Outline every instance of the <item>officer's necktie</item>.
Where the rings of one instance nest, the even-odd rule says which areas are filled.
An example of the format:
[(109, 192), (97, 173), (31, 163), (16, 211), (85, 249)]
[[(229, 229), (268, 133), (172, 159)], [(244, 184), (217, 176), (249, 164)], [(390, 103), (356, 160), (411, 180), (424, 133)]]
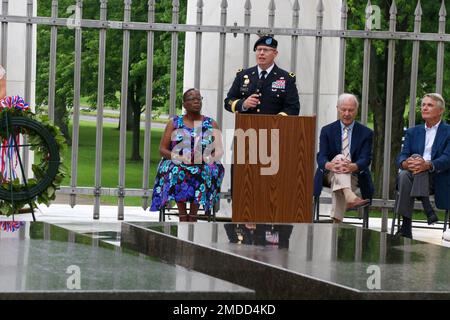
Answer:
[(266, 73), (267, 75), (267, 71), (263, 70), (262, 72), (261, 70), (259, 81), (258, 79), (256, 93), (260, 95), (264, 84)]
[(260, 80), (264, 81), (266, 78), (267, 71), (266, 70), (262, 70), (264, 71), (261, 71), (260, 76)]
[(348, 135), (350, 128), (348, 127), (344, 127), (342, 139), (342, 153), (347, 159), (352, 160), (350, 159), (349, 140), (349, 135)]

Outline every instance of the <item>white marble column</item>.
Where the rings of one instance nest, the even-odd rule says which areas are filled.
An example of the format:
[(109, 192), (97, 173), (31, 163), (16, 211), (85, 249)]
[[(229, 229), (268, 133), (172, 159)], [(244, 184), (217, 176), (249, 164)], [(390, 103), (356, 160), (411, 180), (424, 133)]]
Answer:
[[(23, 97), (25, 96), (25, 62), (26, 32), (26, 24), (8, 23), (8, 30), (7, 53), (7, 60), (3, 67), (6, 69), (7, 89), (7, 95), (19, 95)], [(34, 109), (35, 105), (36, 62), (36, 26), (33, 26), (32, 63), (32, 71), (31, 100), (26, 102)], [(9, 15), (26, 16), (27, 12), (27, 0), (10, 0), (8, 11)], [(36, 0), (33, 1), (34, 15), (37, 15), (37, 5)], [(1, 13), (3, 3), (0, 1), (0, 11)]]

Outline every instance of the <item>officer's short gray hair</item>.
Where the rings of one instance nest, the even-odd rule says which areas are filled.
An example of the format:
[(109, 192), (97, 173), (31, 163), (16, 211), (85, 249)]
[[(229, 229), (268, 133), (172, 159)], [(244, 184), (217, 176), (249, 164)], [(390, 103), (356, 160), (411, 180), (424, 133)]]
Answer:
[(441, 94), (437, 93), (426, 93), (422, 99), (422, 103), (423, 101), (423, 99), (427, 97), (431, 99), (436, 102), (436, 105), (442, 109), (445, 109), (445, 101), (442, 96)]
[(352, 94), (348, 93), (343, 93), (338, 97), (337, 104), (338, 109), (345, 101), (349, 99), (353, 101), (357, 109), (359, 106), (359, 102), (356, 96)]

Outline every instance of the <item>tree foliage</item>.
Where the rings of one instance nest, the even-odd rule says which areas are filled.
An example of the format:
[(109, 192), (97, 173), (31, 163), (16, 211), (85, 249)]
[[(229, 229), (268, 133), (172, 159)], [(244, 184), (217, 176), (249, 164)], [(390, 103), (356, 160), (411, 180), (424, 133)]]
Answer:
[[(388, 40), (374, 40), (371, 42), (369, 104), (369, 116), (374, 125), (374, 156), (372, 167), (376, 191), (376, 197), (380, 197), (382, 189), (382, 178), (384, 162), (384, 147), (388, 57)], [(412, 41), (400, 40), (396, 41), (393, 98), (392, 129), (390, 175), (390, 193), (392, 198), (394, 192), (397, 169), (395, 164), (396, 158), (400, 151), (404, 128), (408, 126), (408, 112), (409, 108), (412, 55)], [(420, 47), (417, 92), (417, 99), (414, 104), (416, 108), (416, 123), (421, 123), (420, 110), (420, 99), (426, 92), (435, 92), (436, 86), (437, 42), (421, 42)], [(362, 91), (364, 39), (353, 39), (348, 42), (346, 60), (346, 91), (354, 93), (361, 97)], [(396, 31), (414, 32), (414, 14), (417, 2), (406, 0), (397, 0), (396, 4), (398, 9)], [(438, 33), (440, 1), (422, 1), (422, 14), (421, 32)], [(358, 0), (348, 0), (349, 11), (348, 30), (363, 30), (365, 23), (365, 14), (366, 2)], [(393, 0), (380, 0), (378, 1), (371, 1), (372, 5), (378, 5), (381, 10), (381, 30), (389, 30), (390, 8)], [(443, 97), (449, 96), (449, 88), (445, 86), (449, 80), (450, 74), (444, 69), (444, 82)], [(446, 62), (450, 58), (450, 54), (446, 51), (445, 58)]]
[[(141, 112), (145, 109), (146, 89), (147, 33), (143, 31), (132, 31), (130, 39), (129, 66), (128, 107), (129, 112), (128, 117), (129, 128), (133, 129), (133, 148), (131, 157), (134, 161), (140, 159), (139, 150), (139, 125)], [(73, 102), (74, 66), (75, 56), (74, 52), (75, 40), (74, 28), (58, 27), (55, 121), (61, 128), (66, 138), (69, 139), (68, 123)], [(168, 112), (169, 107), (170, 83), (171, 34), (166, 32), (154, 32), (154, 55), (150, 58), (153, 65), (153, 93), (152, 110), (158, 112)], [(105, 105), (114, 108), (119, 108), (122, 73), (122, 61), (123, 31), (111, 29), (107, 31), (105, 67)], [(82, 30), (82, 50), (81, 95), (87, 98), (90, 104), (95, 106), (97, 101), (98, 87), (99, 33), (98, 29), (86, 29)], [(50, 28), (39, 26), (38, 31), (36, 105), (46, 105), (48, 98), (49, 61), (50, 53)], [(177, 106), (181, 106), (184, 48), (184, 34), (179, 33), (179, 50), (177, 70)], [(148, 0), (132, 0), (131, 22), (148, 22)], [(171, 23), (172, 19), (172, 0), (156, 1), (155, 21), (160, 22)], [(124, 0), (108, 0), (108, 20), (123, 21), (124, 15)], [(98, 20), (100, 16), (100, 5), (98, 0), (83, 0), (83, 19), (93, 19)], [(74, 15), (74, 0), (59, 0), (59, 17), (67, 18)], [(51, 16), (51, 1), (39, 1), (38, 6), (38, 16)], [(180, 1), (180, 23), (184, 23), (186, 16), (186, 1)]]

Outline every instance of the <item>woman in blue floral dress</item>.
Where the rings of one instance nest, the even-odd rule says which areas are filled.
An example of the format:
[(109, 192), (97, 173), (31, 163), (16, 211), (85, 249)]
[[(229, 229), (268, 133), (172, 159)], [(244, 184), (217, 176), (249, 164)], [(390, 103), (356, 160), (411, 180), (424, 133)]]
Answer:
[[(179, 208), (179, 221), (196, 221), (198, 208), (202, 205), (206, 212), (210, 210), (219, 199), (220, 189), (224, 173), (224, 166), (218, 161), (223, 153), (221, 137), (217, 123), (211, 118), (201, 115), (202, 99), (199, 89), (188, 89), (183, 96), (183, 105), (186, 111), (186, 115), (173, 117), (166, 127), (160, 145), (160, 153), (162, 157), (158, 167), (153, 190), (152, 203), (150, 211), (158, 211), (170, 201), (175, 201)], [(190, 211), (188, 214), (186, 204), (190, 202)]]

